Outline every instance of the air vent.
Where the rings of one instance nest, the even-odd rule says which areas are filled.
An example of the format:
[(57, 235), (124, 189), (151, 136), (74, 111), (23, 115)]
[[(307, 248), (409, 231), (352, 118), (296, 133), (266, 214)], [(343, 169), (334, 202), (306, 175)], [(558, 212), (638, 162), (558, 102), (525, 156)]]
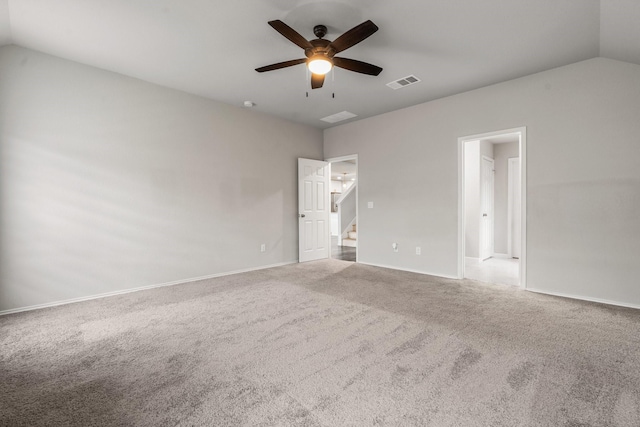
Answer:
[(387, 86), (395, 90), (417, 83), (421, 81), (420, 79), (413, 75), (411, 75), (389, 83), (387, 83)]
[(334, 123), (349, 119), (355, 117), (357, 117), (357, 115), (347, 111), (342, 111), (342, 112), (331, 115), (321, 119), (323, 121), (330, 123)]

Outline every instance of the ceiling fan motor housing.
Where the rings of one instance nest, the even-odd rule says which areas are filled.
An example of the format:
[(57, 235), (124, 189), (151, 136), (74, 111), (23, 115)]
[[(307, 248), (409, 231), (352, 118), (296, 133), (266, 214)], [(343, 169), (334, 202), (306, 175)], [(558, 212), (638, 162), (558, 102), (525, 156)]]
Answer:
[(314, 40), (310, 40), (310, 44), (314, 47), (305, 49), (305, 55), (309, 58), (316, 55), (322, 55), (328, 58), (332, 58), (335, 54), (335, 50), (330, 45), (331, 42), (329, 40), (321, 39), (316, 39)]

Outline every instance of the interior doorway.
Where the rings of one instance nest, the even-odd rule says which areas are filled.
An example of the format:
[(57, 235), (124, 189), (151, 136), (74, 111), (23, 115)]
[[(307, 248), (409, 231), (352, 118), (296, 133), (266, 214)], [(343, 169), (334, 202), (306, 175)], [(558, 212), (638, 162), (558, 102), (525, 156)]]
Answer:
[(331, 258), (352, 262), (356, 262), (358, 257), (358, 246), (359, 242), (358, 233), (358, 178), (357, 155), (351, 155), (327, 160), (331, 167), (331, 216), (330, 220), (331, 236)]
[(526, 127), (506, 130), (459, 138), (459, 250), (458, 277), (487, 282), (526, 287), (526, 193)]

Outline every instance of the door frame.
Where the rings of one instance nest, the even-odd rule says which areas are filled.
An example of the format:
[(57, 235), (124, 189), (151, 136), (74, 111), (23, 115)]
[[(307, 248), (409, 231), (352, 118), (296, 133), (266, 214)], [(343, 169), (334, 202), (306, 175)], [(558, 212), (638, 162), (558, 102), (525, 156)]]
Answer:
[[(351, 160), (355, 160), (356, 180), (353, 184), (356, 185), (355, 191), (356, 193), (356, 220), (358, 235), (357, 239), (356, 256), (356, 262), (359, 262), (359, 258), (361, 245), (360, 243), (361, 229), (359, 223), (359, 179), (360, 181), (359, 169), (358, 154), (352, 154), (338, 157), (328, 158), (323, 161), (329, 162), (331, 172), (331, 164), (333, 163)], [(331, 248), (329, 251), (329, 258), (331, 258)]]
[(465, 253), (465, 208), (464, 204), (465, 196), (465, 164), (464, 160), (465, 150), (465, 142), (470, 141), (484, 139), (510, 133), (519, 133), (520, 177), (521, 201), (521, 245), (519, 265), (519, 284), (523, 289), (527, 289), (526, 272), (526, 267), (527, 255), (526, 251), (527, 231), (526, 221), (527, 215), (527, 199), (526, 195), (527, 183), (526, 179), (527, 175), (527, 130), (526, 126), (472, 135), (463, 136), (458, 138), (458, 266), (457, 270), (459, 279), (464, 279)]

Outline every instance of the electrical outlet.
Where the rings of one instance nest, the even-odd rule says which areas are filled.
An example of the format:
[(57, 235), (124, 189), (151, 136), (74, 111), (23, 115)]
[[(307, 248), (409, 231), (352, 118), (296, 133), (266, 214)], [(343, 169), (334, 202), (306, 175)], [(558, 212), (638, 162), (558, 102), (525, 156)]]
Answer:
[(398, 244), (396, 243), (392, 243), (392, 248), (394, 252), (398, 252)]
[(421, 247), (417, 246), (416, 249), (416, 255), (421, 255)]
[(264, 244), (261, 244), (260, 249), (261, 252), (265, 252), (266, 250), (266, 244), (262, 243)]
[(367, 207), (368, 205), (368, 209), (372, 209), (373, 207), (373, 202), (368, 202)]

